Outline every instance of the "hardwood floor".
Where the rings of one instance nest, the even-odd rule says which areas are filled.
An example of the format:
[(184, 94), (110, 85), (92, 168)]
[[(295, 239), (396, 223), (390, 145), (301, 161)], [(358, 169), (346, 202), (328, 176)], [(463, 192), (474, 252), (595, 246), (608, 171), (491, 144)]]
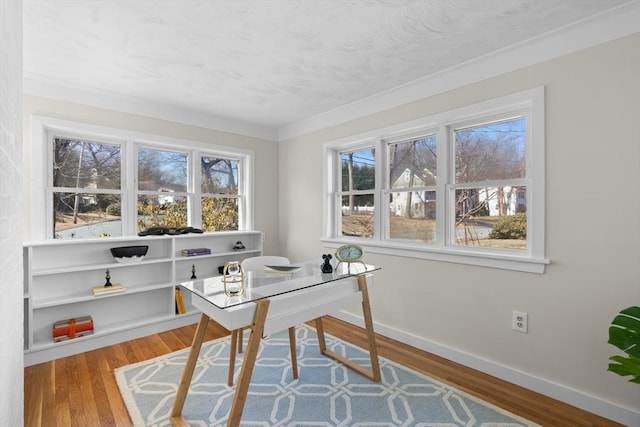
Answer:
[[(145, 360), (190, 346), (196, 327), (192, 325), (88, 352), (25, 368), (24, 425), (28, 427), (41, 426), (74, 426), (83, 427), (106, 426), (131, 426), (131, 422), (117, 386), (113, 372), (115, 368)], [(378, 335), (377, 340), (379, 355), (411, 368), (544, 426), (619, 426), (616, 423), (452, 362)], [(366, 335), (364, 330), (327, 316), (324, 322), (326, 332), (366, 348)], [(228, 331), (211, 320), (204, 340), (209, 340), (228, 335)]]

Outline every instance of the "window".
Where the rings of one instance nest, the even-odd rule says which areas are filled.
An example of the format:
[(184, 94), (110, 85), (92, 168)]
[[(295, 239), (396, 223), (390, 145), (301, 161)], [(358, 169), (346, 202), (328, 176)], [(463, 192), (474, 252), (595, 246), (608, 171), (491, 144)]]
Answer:
[(145, 147), (138, 147), (137, 152), (137, 196), (136, 200), (137, 214), (137, 230), (141, 231), (153, 227), (161, 226), (175, 228), (185, 227), (189, 224), (188, 215), (188, 152), (162, 150)]
[(454, 159), (451, 190), (454, 195), (455, 211), (455, 231), (452, 237), (452, 243), (463, 246), (477, 246), (523, 250), (527, 250), (526, 167), (526, 117), (521, 116), (491, 123), (486, 123), (452, 129), (451, 141), (453, 145)]
[(173, 228), (191, 226), (208, 231), (223, 231), (251, 229), (253, 223), (252, 212), (252, 173), (253, 155), (251, 151), (94, 126), (43, 117), (33, 117), (32, 174), (34, 178), (31, 202), (31, 227), (33, 239), (61, 239), (133, 235), (150, 227), (159, 226)]
[(341, 200), (341, 236), (373, 237), (374, 227), (375, 197), (375, 149), (369, 147), (355, 151), (340, 152), (341, 172), (341, 180), (339, 196)]
[(547, 262), (544, 258), (544, 90), (540, 88), (489, 101), (408, 123), (372, 131), (362, 135), (324, 144), (328, 161), (325, 176), (327, 199), (325, 214), (325, 244), (336, 246), (348, 241), (360, 243), (369, 251), (542, 273)]
[(120, 206), (122, 197), (121, 184), (122, 169), (121, 164), (121, 145), (80, 139), (59, 137), (53, 136), (52, 141), (52, 187), (50, 195), (53, 208), (53, 235), (57, 238), (67, 238), (89, 236), (121, 235), (120, 210), (115, 207)]
[(389, 198), (388, 231), (386, 238), (392, 240), (431, 243), (436, 242), (436, 206), (437, 156), (436, 152), (437, 144), (437, 139), (435, 135), (427, 135), (414, 138), (404, 139), (398, 142), (389, 142), (385, 143), (388, 154), (387, 171), (387, 181), (389, 185), (385, 192)]
[(240, 162), (237, 160), (204, 155), (201, 159), (201, 184), (202, 228), (206, 231), (220, 231), (237, 230), (239, 222), (239, 210), (241, 198), (238, 191), (239, 185), (239, 168)]

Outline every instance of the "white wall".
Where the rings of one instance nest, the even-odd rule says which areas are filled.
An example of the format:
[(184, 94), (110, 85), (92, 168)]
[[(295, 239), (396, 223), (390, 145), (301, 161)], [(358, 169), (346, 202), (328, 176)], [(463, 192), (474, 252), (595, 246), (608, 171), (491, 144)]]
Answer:
[(21, 155), (22, 151), (22, 1), (4, 1), (0, 1), (0, 296), (0, 348), (0, 417), (3, 425), (20, 426), (23, 422), (23, 313), (22, 240), (22, 204), (23, 196), (18, 190), (22, 185)]
[[(277, 254), (278, 245), (277, 196), (277, 173), (278, 169), (277, 142), (222, 132), (119, 112), (35, 96), (24, 95), (24, 130), (25, 134), (24, 167), (25, 176), (30, 176), (30, 155), (32, 150), (42, 147), (31, 147), (31, 118), (34, 114), (96, 125), (170, 137), (253, 150), (255, 154), (255, 229), (265, 232), (265, 243), (264, 250), (266, 254)], [(26, 212), (29, 212), (30, 181), (26, 180), (24, 186)], [(25, 223), (24, 237), (26, 241), (31, 240), (29, 224)]]
[[(609, 323), (620, 309), (640, 302), (640, 34), (634, 35), (349, 122), (280, 142), (280, 251), (293, 259), (317, 259), (329, 250), (322, 247), (322, 144), (332, 140), (429, 115), (538, 86), (546, 86), (546, 256), (552, 261), (543, 275), (371, 254), (366, 257), (367, 261), (383, 266), (372, 292), (373, 311), (378, 331), (545, 393), (591, 411), (633, 425), (640, 425), (640, 387), (606, 371), (609, 356), (620, 352), (606, 343)], [(511, 331), (511, 314), (514, 309), (529, 313), (529, 334)], [(360, 310), (356, 307), (343, 317), (355, 320)]]

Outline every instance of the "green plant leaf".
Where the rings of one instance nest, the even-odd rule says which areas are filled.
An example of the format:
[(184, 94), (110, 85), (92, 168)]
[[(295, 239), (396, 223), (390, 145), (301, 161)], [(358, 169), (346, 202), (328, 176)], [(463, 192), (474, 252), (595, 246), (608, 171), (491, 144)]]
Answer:
[(609, 338), (608, 342), (632, 356), (640, 357), (640, 307), (634, 306), (622, 310), (614, 319), (609, 329)]
[(613, 320), (609, 328), (609, 338), (608, 342), (625, 352), (629, 356), (614, 355), (608, 359), (613, 363), (609, 363), (608, 370), (622, 376), (631, 376), (630, 382), (636, 383), (640, 384), (640, 307), (636, 306), (632, 306), (621, 311)]
[(633, 377), (628, 381), (636, 383), (640, 383), (640, 358), (631, 356), (627, 357), (620, 356), (616, 355), (617, 356), (611, 356), (609, 360), (616, 363), (610, 363), (607, 370), (613, 372), (621, 376), (627, 376), (631, 375)]
[(609, 338), (608, 343), (613, 345), (627, 353), (636, 356), (640, 356), (639, 351), (637, 334), (632, 331), (622, 328), (618, 326), (611, 326), (609, 329)]
[(620, 313), (623, 314), (639, 319), (640, 317), (640, 306), (631, 306), (621, 311)]

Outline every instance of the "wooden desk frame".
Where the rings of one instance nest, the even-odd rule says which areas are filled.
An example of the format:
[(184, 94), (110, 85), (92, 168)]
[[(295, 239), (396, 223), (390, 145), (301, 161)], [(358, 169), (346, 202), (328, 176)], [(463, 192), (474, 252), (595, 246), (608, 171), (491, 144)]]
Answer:
[[(227, 423), (228, 427), (238, 427), (240, 422), (261, 340), (270, 303), (270, 299), (265, 299), (255, 302), (256, 309), (246, 350)], [(376, 382), (380, 381), (381, 377), (368, 293), (366, 274), (357, 275), (358, 287), (362, 294), (362, 308), (367, 335), (372, 369), (368, 370), (348, 359), (326, 348), (325, 336), (321, 317), (316, 318), (315, 321), (320, 349), (322, 353), (342, 363), (352, 369)], [(170, 418), (172, 425), (176, 427), (188, 427), (189, 423), (181, 416), (203, 341), (209, 318), (206, 314), (202, 313), (199, 321), (176, 395)]]

